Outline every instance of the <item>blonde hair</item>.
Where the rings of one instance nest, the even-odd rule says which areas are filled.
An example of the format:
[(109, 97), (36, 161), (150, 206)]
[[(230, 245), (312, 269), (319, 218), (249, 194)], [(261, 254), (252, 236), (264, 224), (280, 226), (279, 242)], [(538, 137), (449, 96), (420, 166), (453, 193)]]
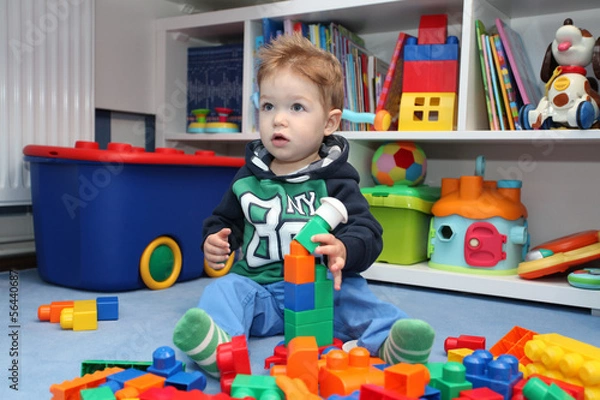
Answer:
[(289, 68), (294, 72), (300, 74), (316, 84), (319, 90), (324, 108), (328, 111), (335, 109), (343, 110), (344, 98), (344, 86), (342, 70), (340, 63), (334, 55), (318, 48), (300, 34), (282, 35), (271, 41), (269, 45), (262, 47), (259, 51), (258, 57), (260, 61), (257, 77), (258, 86), (267, 77), (285, 68)]

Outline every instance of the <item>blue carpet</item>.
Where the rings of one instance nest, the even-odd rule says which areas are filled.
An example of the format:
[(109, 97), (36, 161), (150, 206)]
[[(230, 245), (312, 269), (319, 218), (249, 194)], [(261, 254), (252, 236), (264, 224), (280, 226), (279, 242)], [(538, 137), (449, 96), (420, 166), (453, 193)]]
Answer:
[[(0, 386), (0, 399), (50, 399), (49, 388), (51, 384), (79, 377), (81, 361), (90, 359), (113, 360), (151, 361), (153, 350), (164, 345), (172, 346), (171, 335), (176, 322), (187, 309), (196, 306), (198, 299), (209, 279), (205, 278), (177, 284), (168, 289), (159, 291), (141, 290), (111, 294), (80, 291), (52, 285), (41, 280), (36, 269), (19, 271), (16, 281), (19, 290), (10, 290), (9, 273), (0, 273), (0, 322), (4, 329), (0, 346), (0, 368), (2, 375)], [(436, 331), (436, 339), (430, 361), (446, 361), (443, 345), (445, 338), (464, 334), (484, 336), (489, 348), (516, 325), (540, 333), (558, 333), (600, 347), (600, 317), (592, 316), (589, 310), (441, 291), (390, 284), (372, 283), (371, 288), (381, 298), (397, 305), (412, 316), (428, 321)], [(62, 300), (94, 299), (102, 295), (116, 295), (119, 299), (119, 321), (101, 321), (96, 331), (77, 331), (63, 330), (56, 324), (37, 321), (37, 310), (40, 305)], [(253, 374), (269, 374), (264, 368), (264, 359), (271, 355), (274, 348), (283, 337), (253, 338), (248, 341)], [(209, 378), (206, 393), (220, 392), (218, 381)], [(197, 369), (186, 356), (177, 350), (177, 358), (185, 362), (189, 369)], [(10, 306), (18, 307), (18, 319), (12, 322), (10, 318)], [(12, 375), (18, 378), (18, 392), (10, 388)], [(14, 362), (19, 372), (9, 371)]]

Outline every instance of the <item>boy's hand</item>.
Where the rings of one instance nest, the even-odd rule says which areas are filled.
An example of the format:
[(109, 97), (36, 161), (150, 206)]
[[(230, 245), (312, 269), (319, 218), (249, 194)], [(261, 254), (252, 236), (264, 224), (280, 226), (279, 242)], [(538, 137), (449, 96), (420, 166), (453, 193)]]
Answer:
[(204, 246), (203, 250), (206, 263), (211, 268), (215, 270), (219, 270), (223, 269), (231, 251), (228, 239), (229, 234), (231, 234), (231, 229), (227, 228), (223, 228), (222, 230), (216, 233), (209, 235), (204, 243)]
[(314, 253), (328, 256), (328, 267), (332, 274), (334, 282), (334, 290), (341, 290), (342, 274), (342, 269), (344, 268), (347, 254), (346, 253), (346, 249), (344, 244), (332, 234), (318, 234), (311, 237), (312, 242), (321, 243), (315, 250)]

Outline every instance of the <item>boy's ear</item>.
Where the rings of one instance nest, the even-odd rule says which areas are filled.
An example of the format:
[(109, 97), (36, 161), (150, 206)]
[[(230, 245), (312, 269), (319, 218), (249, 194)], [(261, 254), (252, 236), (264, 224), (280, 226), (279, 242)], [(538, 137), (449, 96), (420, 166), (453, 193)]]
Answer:
[(326, 123), (324, 132), (325, 136), (328, 136), (335, 132), (338, 128), (341, 122), (342, 112), (342, 110), (338, 109), (334, 109), (329, 112), (329, 114)]

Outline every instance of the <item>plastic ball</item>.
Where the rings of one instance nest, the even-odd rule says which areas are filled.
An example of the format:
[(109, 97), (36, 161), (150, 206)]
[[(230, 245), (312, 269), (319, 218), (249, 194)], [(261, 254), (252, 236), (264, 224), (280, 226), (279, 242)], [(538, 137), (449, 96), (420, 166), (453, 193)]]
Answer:
[(410, 142), (391, 142), (380, 146), (375, 152), (372, 159), (371, 171), (373, 179), (376, 183), (390, 186), (400, 184), (411, 186), (415, 186), (421, 184), (425, 179), (427, 163), (425, 154), (421, 147), (414, 143)]

